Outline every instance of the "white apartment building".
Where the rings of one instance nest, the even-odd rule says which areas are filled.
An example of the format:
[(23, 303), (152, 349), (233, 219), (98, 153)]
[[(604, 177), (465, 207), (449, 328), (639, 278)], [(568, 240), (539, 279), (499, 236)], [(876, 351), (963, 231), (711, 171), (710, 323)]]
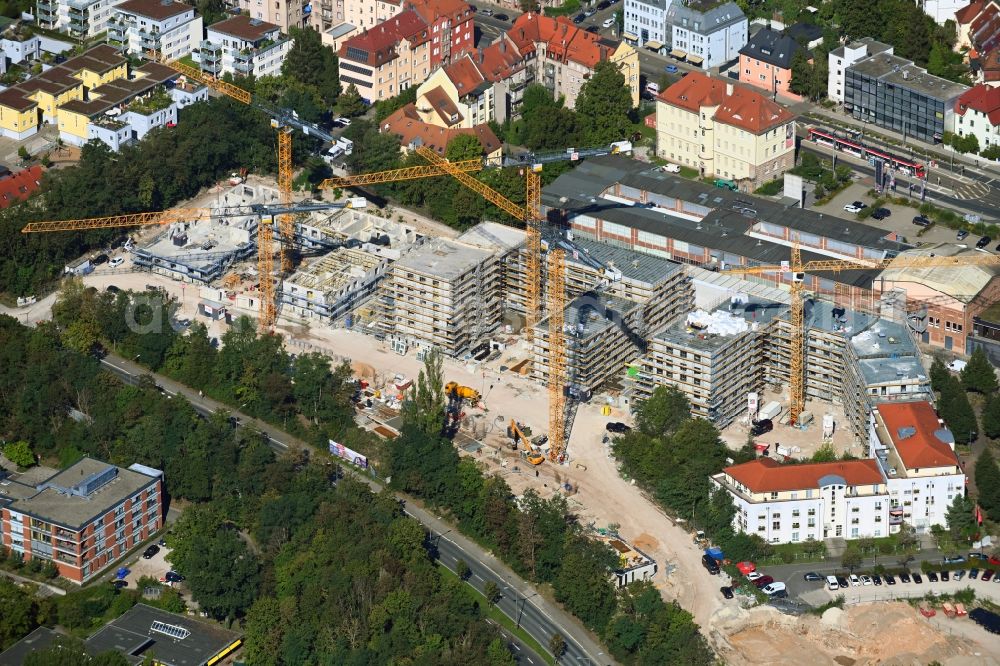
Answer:
[(40, 27), (65, 33), (78, 38), (88, 38), (93, 37), (107, 30), (108, 22), (112, 15), (114, 6), (121, 0), (37, 0), (36, 7), (38, 22)]
[(669, 41), (672, 55), (707, 70), (738, 59), (740, 50), (746, 45), (749, 36), (748, 21), (742, 10), (732, 1), (701, 11), (699, 2), (674, 2), (666, 9), (666, 20), (671, 32)]
[(625, 0), (624, 7), (623, 30), (622, 39), (639, 47), (645, 47), (656, 50), (671, 43), (672, 33), (671, 28), (666, 19), (667, 10), (671, 4), (671, 0)]
[(711, 478), (716, 487), (730, 494), (737, 509), (733, 527), (745, 533), (757, 534), (769, 543), (795, 543), (809, 539), (879, 537), (899, 532), (903, 522), (924, 533), (933, 525), (947, 525), (947, 509), (956, 496), (964, 492), (965, 478), (953, 449), (954, 438), (937, 416), (931, 404), (925, 401), (880, 403), (873, 412), (869, 443), (870, 455), (868, 459), (825, 463), (782, 464), (771, 458), (763, 458), (727, 468)]
[(887, 478), (890, 501), (890, 524), (893, 532), (898, 531), (898, 525), (904, 522), (922, 532), (934, 525), (946, 525), (948, 509), (956, 495), (964, 494), (966, 479), (954, 450), (954, 438), (928, 401), (911, 401), (878, 404), (872, 416), (869, 440), (869, 454), (878, 464)]
[(227, 73), (237, 76), (279, 76), (284, 60), (292, 46), (292, 41), (282, 35), (277, 25), (243, 15), (237, 15), (207, 27), (206, 38), (200, 45), (199, 57), (201, 70), (218, 78)]
[(113, 14), (108, 24), (108, 43), (127, 53), (140, 56), (155, 50), (163, 60), (175, 60), (188, 55), (198, 47), (203, 35), (203, 19), (195, 14), (194, 6), (171, 0), (126, 0), (114, 7)]
[(231, 3), (238, 6), (241, 11), (250, 17), (277, 25), (283, 33), (288, 34), (289, 29), (293, 27), (303, 27), (309, 23), (312, 12), (311, 0), (235, 0)]
[(990, 86), (983, 84), (978, 84), (961, 95), (956, 102), (955, 113), (955, 133), (961, 136), (974, 135), (977, 139), (981, 150), (1000, 143), (1000, 88)]
[(875, 40), (869, 37), (865, 37), (830, 51), (828, 55), (828, 99), (842, 104), (845, 99), (846, 72), (847, 68), (864, 58), (880, 53), (893, 54), (893, 47)]

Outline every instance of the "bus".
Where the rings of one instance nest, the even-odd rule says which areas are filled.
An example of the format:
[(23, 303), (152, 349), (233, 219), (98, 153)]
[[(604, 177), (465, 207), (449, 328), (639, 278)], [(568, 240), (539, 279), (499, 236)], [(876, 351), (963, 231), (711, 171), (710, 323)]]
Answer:
[(809, 130), (809, 140), (859, 158), (868, 160), (881, 159), (893, 168), (907, 175), (922, 179), (926, 179), (926, 172), (923, 164), (906, 158), (895, 155), (881, 148), (870, 147), (858, 140), (841, 136), (833, 131), (812, 126)]

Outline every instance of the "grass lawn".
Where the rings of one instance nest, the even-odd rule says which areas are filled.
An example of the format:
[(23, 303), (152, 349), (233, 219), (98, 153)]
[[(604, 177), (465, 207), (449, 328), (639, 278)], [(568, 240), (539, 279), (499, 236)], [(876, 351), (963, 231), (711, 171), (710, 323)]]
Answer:
[[(485, 596), (468, 583), (462, 586), (466, 594), (477, 601), (481, 602), (485, 618), (489, 619), (504, 627), (508, 632), (517, 636), (519, 640), (528, 646), (544, 659), (547, 664), (554, 665), (555, 661), (549, 651), (543, 647), (523, 629), (518, 628), (513, 620), (497, 608), (486, 603)], [(445, 566), (439, 563), (438, 568), (442, 578), (458, 579), (457, 575)]]
[(686, 166), (680, 165), (680, 169), (679, 176), (690, 179), (699, 179), (700, 174), (698, 169)]

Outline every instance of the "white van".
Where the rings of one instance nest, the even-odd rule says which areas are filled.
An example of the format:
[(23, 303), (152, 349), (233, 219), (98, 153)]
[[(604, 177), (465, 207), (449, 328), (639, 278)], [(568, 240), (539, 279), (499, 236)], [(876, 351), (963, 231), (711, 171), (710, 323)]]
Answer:
[(835, 576), (826, 576), (827, 587), (829, 590), (834, 591), (840, 589), (839, 584)]
[(653, 82), (648, 82), (646, 86), (646, 91), (654, 95), (658, 95), (659, 91), (659, 87), (657, 83)]

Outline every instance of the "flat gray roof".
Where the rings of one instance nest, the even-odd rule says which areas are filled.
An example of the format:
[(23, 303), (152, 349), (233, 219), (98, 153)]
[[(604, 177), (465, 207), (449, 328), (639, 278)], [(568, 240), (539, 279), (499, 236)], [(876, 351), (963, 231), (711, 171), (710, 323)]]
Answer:
[(744, 319), (750, 326), (750, 330), (731, 334), (702, 332), (690, 327), (687, 320), (688, 314), (681, 316), (655, 337), (680, 346), (710, 352), (726, 345), (739, 336), (750, 333), (756, 325), (765, 325), (789, 309), (785, 304), (757, 298), (752, 298), (742, 303), (727, 302), (720, 305), (711, 312), (729, 312), (733, 317)]
[[(571, 244), (583, 251), (579, 258), (575, 258), (571, 251), (567, 252), (566, 259), (568, 263), (584, 263), (596, 267), (595, 262), (620, 271), (624, 277), (634, 281), (654, 285), (659, 284), (675, 273), (682, 270), (683, 264), (652, 255), (583, 238), (575, 238)], [(586, 261), (589, 257), (593, 261)]]
[(10, 503), (10, 509), (76, 531), (141, 490), (155, 483), (157, 479), (131, 470), (118, 467), (114, 478), (101, 485), (84, 497), (65, 493), (61, 489), (71, 488), (95, 474), (116, 466), (91, 458), (85, 458), (66, 469), (52, 476), (38, 487), (43, 489), (30, 496)]
[[(241, 637), (240, 633), (227, 630), (220, 626), (161, 610), (141, 603), (134, 606), (123, 615), (96, 632), (86, 642), (88, 648), (93, 654), (113, 650), (130, 656), (155, 655), (156, 662), (170, 666), (202, 666)], [(150, 631), (154, 622), (159, 622), (186, 630), (189, 634), (180, 640), (158, 632)]]
[[(576, 337), (585, 339), (617, 325), (620, 320), (634, 309), (641, 306), (637, 303), (624, 299), (604, 295), (594, 291), (589, 291), (579, 296), (568, 304), (564, 312), (564, 329), (568, 338)], [(542, 330), (548, 330), (550, 318), (546, 317), (535, 326)]]
[(396, 269), (410, 270), (417, 273), (445, 280), (452, 280), (461, 276), (478, 264), (487, 261), (494, 253), (467, 244), (440, 238), (434, 238), (403, 255), (395, 264)]
[(904, 88), (938, 100), (948, 101), (962, 94), (969, 87), (930, 74), (924, 69), (916, 65), (911, 61), (892, 54), (880, 53), (858, 61), (848, 68), (872, 78)]
[[(924, 379), (929, 375), (918, 358), (911, 357), (904, 357), (900, 358), (883, 358), (861, 359), (858, 365), (867, 384), (879, 384), (898, 381), (906, 378), (913, 379), (917, 378)], [(911, 395), (913, 399), (919, 395)]]
[(911, 339), (904, 325), (884, 319), (878, 319), (869, 327), (859, 332), (851, 338), (851, 344), (857, 355), (861, 358), (876, 356), (899, 356), (904, 354), (917, 355), (918, 351), (912, 343)]
[[(664, 173), (646, 163), (620, 156), (604, 156), (589, 159), (572, 171), (562, 175), (543, 190), (542, 202), (546, 207), (594, 217), (658, 235), (747, 258), (751, 264), (775, 264), (790, 260), (791, 247), (763, 239), (759, 240), (748, 235), (756, 225), (767, 223), (810, 234), (859, 245), (893, 256), (911, 246), (887, 238), (887, 233), (882, 229), (805, 209), (786, 207), (772, 201)], [(602, 194), (616, 183), (684, 201), (710, 209), (700, 223), (648, 208), (621, 203), (602, 198)], [(876, 269), (814, 274), (838, 283), (869, 288), (879, 273)], [(802, 261), (830, 259), (803, 248)]]
[(0, 654), (0, 666), (22, 666), (27, 657), (30, 653), (47, 649), (66, 637), (46, 627), (40, 626), (25, 637), (11, 646)]

